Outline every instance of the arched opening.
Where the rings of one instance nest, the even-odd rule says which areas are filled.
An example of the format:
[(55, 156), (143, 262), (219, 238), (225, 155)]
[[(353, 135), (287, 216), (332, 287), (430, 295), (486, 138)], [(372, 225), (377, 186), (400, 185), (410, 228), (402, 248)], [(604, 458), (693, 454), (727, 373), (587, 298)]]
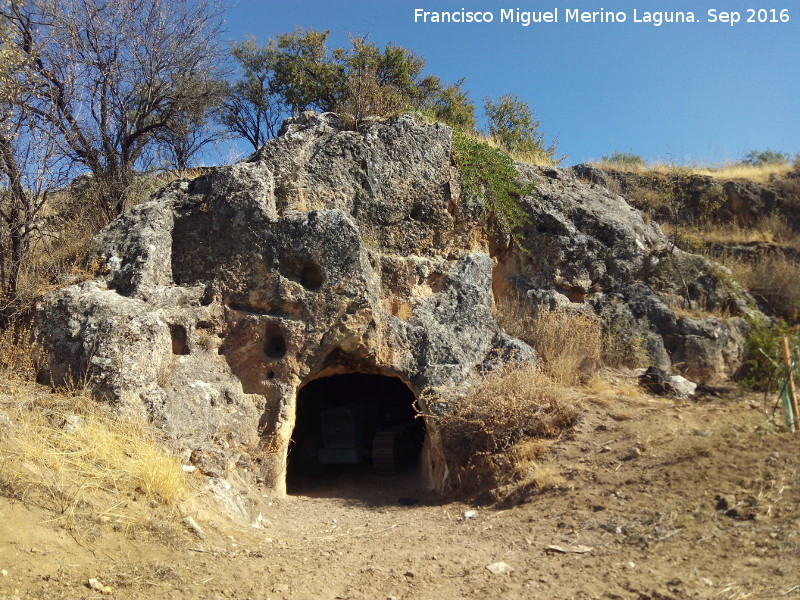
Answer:
[(366, 373), (346, 373), (312, 380), (298, 392), (295, 425), (289, 449), (286, 484), (288, 493), (323, 493), (332, 495), (352, 493), (352, 490), (337, 490), (337, 486), (370, 485), (378, 478), (385, 480), (389, 477), (403, 477), (416, 470), (425, 436), (424, 420), (417, 417), (414, 394), (399, 378)]

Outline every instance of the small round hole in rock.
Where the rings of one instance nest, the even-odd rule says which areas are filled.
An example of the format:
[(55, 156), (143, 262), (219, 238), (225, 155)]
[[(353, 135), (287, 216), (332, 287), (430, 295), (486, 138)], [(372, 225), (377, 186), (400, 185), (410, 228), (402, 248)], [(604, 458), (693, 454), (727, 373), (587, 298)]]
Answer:
[(212, 304), (214, 300), (214, 292), (211, 286), (207, 286), (200, 301), (200, 306), (208, 306)]

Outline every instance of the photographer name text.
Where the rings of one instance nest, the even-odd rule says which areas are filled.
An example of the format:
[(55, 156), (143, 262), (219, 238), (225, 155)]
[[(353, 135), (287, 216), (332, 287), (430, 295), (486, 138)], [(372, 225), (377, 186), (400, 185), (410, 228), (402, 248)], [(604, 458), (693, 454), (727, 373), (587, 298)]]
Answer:
[(578, 24), (584, 23), (609, 24), (629, 23), (660, 27), (664, 25), (691, 23), (710, 23), (732, 26), (748, 24), (782, 24), (791, 22), (791, 15), (788, 8), (751, 8), (741, 11), (710, 9), (701, 14), (691, 11), (651, 11), (638, 9), (617, 11), (609, 10), (586, 11), (578, 9), (562, 8), (540, 11), (529, 11), (517, 8), (483, 11), (431, 11), (416, 7), (413, 14), (414, 23), (423, 24), (483, 24), (492, 23), (515, 24), (525, 27), (534, 25), (559, 23)]

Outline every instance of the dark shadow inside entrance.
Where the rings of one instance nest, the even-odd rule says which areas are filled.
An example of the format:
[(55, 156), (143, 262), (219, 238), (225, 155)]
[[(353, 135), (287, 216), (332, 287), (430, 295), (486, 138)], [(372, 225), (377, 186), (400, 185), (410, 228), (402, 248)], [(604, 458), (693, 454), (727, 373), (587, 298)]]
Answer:
[[(399, 378), (372, 374), (350, 373), (320, 378), (310, 382), (298, 392), (296, 421), (289, 450), (287, 472), (287, 490), (289, 494), (355, 498), (372, 503), (394, 502), (402, 488), (410, 492), (419, 486), (419, 458), (425, 434), (424, 421), (416, 416), (414, 394)], [(391, 498), (380, 499), (381, 493), (388, 493)]]

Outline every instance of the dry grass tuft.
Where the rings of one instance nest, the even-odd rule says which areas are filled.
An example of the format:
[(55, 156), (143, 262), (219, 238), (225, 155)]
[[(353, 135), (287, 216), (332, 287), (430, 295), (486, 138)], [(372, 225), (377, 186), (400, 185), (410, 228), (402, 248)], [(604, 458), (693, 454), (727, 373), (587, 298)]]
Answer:
[(531, 439), (526, 439), (512, 447), (508, 455), (514, 470), (513, 475), (513, 481), (506, 492), (519, 488), (540, 490), (558, 488), (566, 482), (564, 478), (554, 465), (542, 462), (550, 452), (551, 440)]
[(540, 352), (547, 373), (554, 381), (566, 385), (576, 383), (588, 376), (598, 364), (601, 353), (603, 337), (600, 322), (593, 318), (564, 308), (557, 308), (551, 311), (539, 311), (534, 320), (532, 334), (533, 346)]
[(31, 325), (28, 319), (15, 319), (8, 323), (5, 329), (0, 329), (0, 377), (4, 376), (16, 380), (31, 380), (35, 378), (36, 371), (35, 358), (31, 351)]
[(549, 450), (548, 440), (556, 439), (577, 422), (578, 413), (572, 403), (571, 393), (555, 384), (529, 364), (506, 364), (482, 376), (476, 376), (466, 395), (455, 400), (425, 399), (428, 406), (427, 416), (436, 422), (450, 470), (453, 474), (458, 491), (492, 496), (494, 500), (509, 496), (511, 489), (552, 487), (557, 478), (539, 462)]
[(496, 299), (496, 318), (503, 329), (510, 334), (523, 340), (535, 349), (543, 361), (545, 372), (554, 382), (564, 385), (571, 385), (579, 382), (591, 374), (599, 362), (603, 345), (603, 335), (601, 323), (596, 319), (567, 308), (558, 307), (553, 310), (541, 309), (535, 311), (528, 300), (518, 294), (508, 294)]
[(626, 407), (619, 410), (620, 415), (626, 413), (631, 405), (650, 404), (653, 398), (644, 391), (642, 387), (638, 385), (637, 380), (629, 377), (620, 377), (617, 371), (606, 370), (602, 373), (594, 375), (582, 388), (587, 402), (600, 406), (607, 407), (618, 405), (620, 401), (624, 402)]
[(774, 313), (782, 317), (793, 321), (797, 319), (797, 313), (800, 306), (800, 263), (780, 255), (765, 255), (761, 254), (754, 260), (747, 260), (728, 257), (721, 257), (717, 259), (732, 271), (734, 278), (753, 295), (768, 305)]
[(162, 449), (148, 424), (136, 420), (114, 417), (107, 408), (83, 394), (49, 393), (35, 384), (15, 383), (6, 378), (0, 387), (0, 466), (0, 488), (5, 494), (34, 502), (72, 518), (83, 508), (91, 507), (104, 492), (114, 495), (136, 494), (172, 506), (185, 494), (185, 482), (180, 462)]
[(800, 235), (792, 230), (785, 217), (779, 214), (771, 214), (760, 217), (751, 227), (744, 227), (733, 223), (717, 224), (710, 224), (700, 229), (691, 229), (686, 232), (687, 237), (699, 245), (705, 243), (746, 244), (756, 242), (776, 243), (800, 249)]
[[(537, 151), (522, 152), (518, 151), (509, 153), (512, 159), (517, 162), (532, 165), (546, 167), (555, 167), (565, 160), (566, 156), (559, 159), (555, 159), (545, 151)], [(479, 139), (494, 148), (500, 149), (508, 153), (503, 147), (500, 142), (493, 137), (482, 134), (478, 134)]]

